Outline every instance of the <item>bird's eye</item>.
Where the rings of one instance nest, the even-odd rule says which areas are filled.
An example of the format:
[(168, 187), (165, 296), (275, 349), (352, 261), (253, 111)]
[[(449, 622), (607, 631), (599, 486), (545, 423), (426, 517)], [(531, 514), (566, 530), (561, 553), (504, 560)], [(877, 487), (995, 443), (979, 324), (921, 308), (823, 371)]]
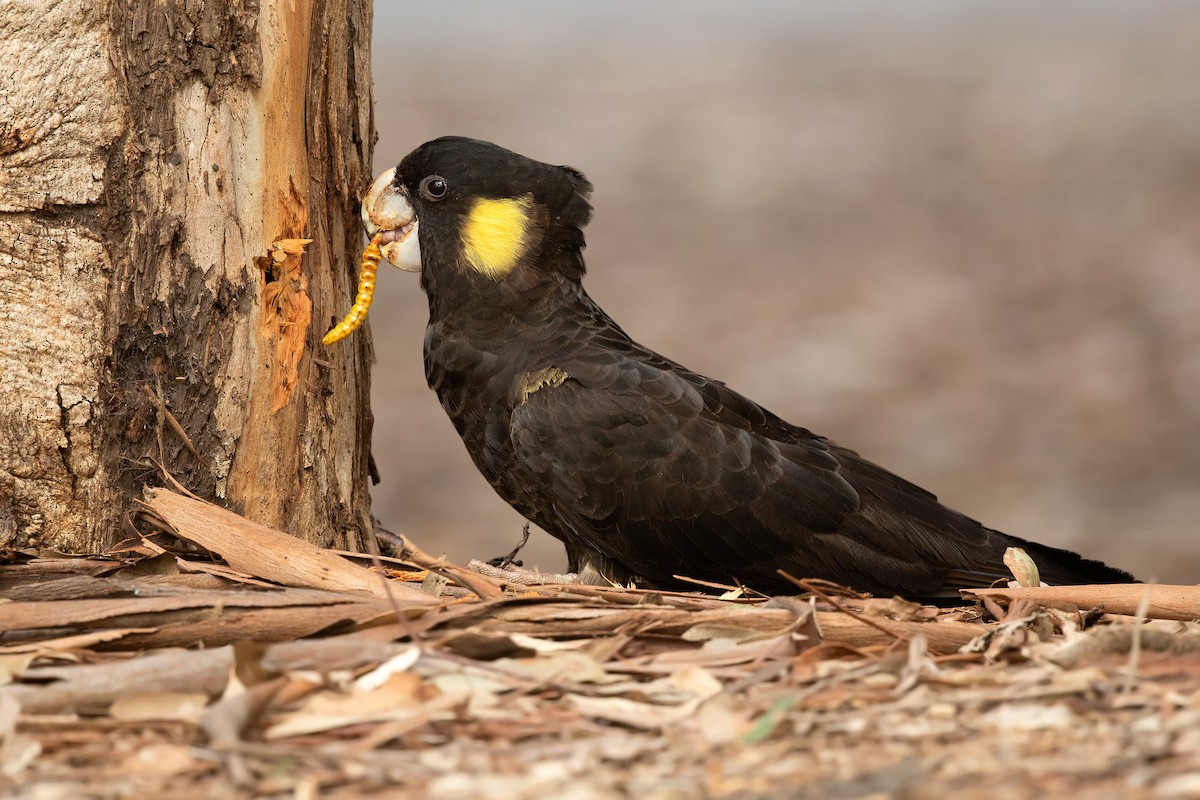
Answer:
[(422, 180), (419, 188), (422, 195), (427, 199), (431, 201), (436, 201), (445, 197), (448, 191), (448, 187), (446, 182), (441, 176), (435, 175), (431, 175)]

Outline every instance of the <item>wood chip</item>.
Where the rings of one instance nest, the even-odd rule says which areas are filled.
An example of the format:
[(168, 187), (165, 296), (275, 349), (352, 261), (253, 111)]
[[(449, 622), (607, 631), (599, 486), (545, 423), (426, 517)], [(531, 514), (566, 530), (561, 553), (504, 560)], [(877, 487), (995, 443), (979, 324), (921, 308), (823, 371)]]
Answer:
[[(388, 597), (379, 575), (305, 541), (251, 521), (218, 506), (195, 500), (165, 489), (152, 489), (148, 491), (150, 508), (172, 526), (180, 537), (194, 542), (225, 559), (234, 570), (285, 585), (308, 587)], [(391, 582), (392, 595), (405, 605), (430, 605), (436, 603), (435, 599), (402, 582)]]
[(1137, 584), (1114, 584), (1109, 585), (1051, 586), (963, 590), (963, 596), (969, 599), (976, 598), (1002, 599), (1010, 604), (1019, 600), (1026, 600), (1049, 607), (1072, 611), (1101, 607), (1110, 614), (1137, 615), (1140, 603), (1149, 598), (1145, 617), (1152, 619), (1200, 620), (1200, 586)]

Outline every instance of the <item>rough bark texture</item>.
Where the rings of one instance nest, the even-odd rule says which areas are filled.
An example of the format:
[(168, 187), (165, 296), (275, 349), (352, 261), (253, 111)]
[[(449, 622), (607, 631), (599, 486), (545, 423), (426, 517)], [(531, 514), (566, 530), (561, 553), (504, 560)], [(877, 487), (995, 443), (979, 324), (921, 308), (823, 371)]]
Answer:
[[(319, 337), (352, 297), (361, 239), (356, 197), (368, 179), (372, 138), (369, 59), (370, 3), (365, 0), (329, 0), (205, 3), (194, 0), (113, 0), (107, 3), (17, 0), (0, 13), (0, 312), (0, 547), (37, 545), (76, 551), (100, 548), (117, 538), (121, 513), (164, 466), (179, 482), (258, 521), (320, 543), (356, 548), (370, 521), (367, 489), (369, 336), (320, 351)], [(313, 239), (304, 256), (288, 240)]]

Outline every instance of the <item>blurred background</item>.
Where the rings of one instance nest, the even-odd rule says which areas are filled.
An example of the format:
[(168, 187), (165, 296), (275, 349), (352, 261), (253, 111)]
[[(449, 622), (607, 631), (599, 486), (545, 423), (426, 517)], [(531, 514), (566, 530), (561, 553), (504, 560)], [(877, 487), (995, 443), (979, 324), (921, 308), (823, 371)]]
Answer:
[[(595, 184), (586, 287), (631, 336), (689, 367), (725, 381), (786, 419), (830, 437), (939, 495), (943, 502), (1008, 533), (1074, 549), (1158, 581), (1200, 582), (1200, 6), (1192, 2), (872, 2), (606, 3), (483, 2), (376, 4), (374, 56), (378, 173), (430, 138), (453, 133), (490, 140), (536, 159), (579, 167)], [(374, 512), (384, 525), (457, 559), (499, 556), (518, 542), (523, 521), (480, 478), (424, 379), (420, 355), (427, 309), (415, 276), (385, 270), (370, 318), (376, 344), (374, 453), (384, 481), (373, 489)], [(537, 531), (524, 555), (526, 565), (559, 571), (566, 562), (558, 542)]]

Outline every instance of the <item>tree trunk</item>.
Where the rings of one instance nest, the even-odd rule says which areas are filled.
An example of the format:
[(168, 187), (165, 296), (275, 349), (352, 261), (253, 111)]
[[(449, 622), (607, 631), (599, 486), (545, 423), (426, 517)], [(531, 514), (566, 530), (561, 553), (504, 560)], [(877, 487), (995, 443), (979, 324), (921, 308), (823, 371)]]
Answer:
[[(370, 524), (368, 482), (370, 338), (363, 333), (326, 350), (319, 337), (351, 303), (362, 240), (356, 198), (368, 182), (373, 138), (369, 50), (370, 0), (107, 0), (5, 0), (0, 21), (0, 547), (53, 547), (71, 551), (99, 550), (119, 537), (121, 515), (146, 484), (161, 483), (166, 473), (195, 493), (316, 543), (357, 549)], [(303, 257), (289, 240), (313, 239)]]

